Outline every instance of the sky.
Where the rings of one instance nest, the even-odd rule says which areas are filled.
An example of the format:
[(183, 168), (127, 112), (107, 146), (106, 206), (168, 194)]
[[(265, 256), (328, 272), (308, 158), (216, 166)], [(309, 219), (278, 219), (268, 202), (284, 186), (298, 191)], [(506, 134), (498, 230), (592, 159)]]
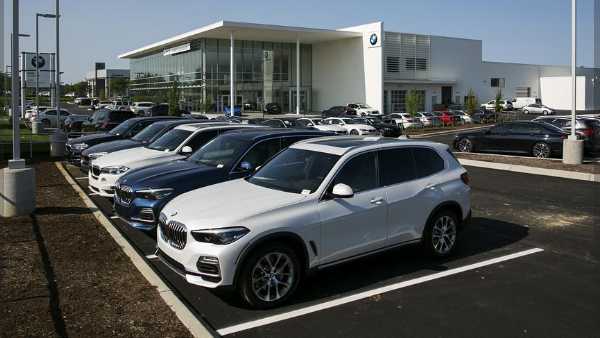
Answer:
[[(333, 29), (383, 20), (385, 30), (412, 33), (479, 39), (483, 41), (483, 60), (494, 61), (558, 65), (570, 65), (570, 0), (419, 0), (415, 1), (397, 0), (305, 0), (301, 1), (275, 0), (95, 0), (61, 0), (61, 69), (64, 73), (63, 81), (69, 83), (80, 81), (96, 62), (106, 62), (108, 68), (128, 68), (128, 61), (116, 58), (118, 54), (221, 20), (226, 20)], [(593, 0), (578, 0), (578, 65), (593, 66)], [(21, 39), (21, 51), (35, 51), (35, 13), (54, 13), (55, 0), (20, 0), (20, 28), (22, 33), (29, 33), (33, 37)], [(53, 52), (55, 48), (54, 20), (40, 19), (40, 51)], [(9, 64), (10, 35), (12, 28), (12, 0), (0, 0), (4, 5), (4, 61)]]

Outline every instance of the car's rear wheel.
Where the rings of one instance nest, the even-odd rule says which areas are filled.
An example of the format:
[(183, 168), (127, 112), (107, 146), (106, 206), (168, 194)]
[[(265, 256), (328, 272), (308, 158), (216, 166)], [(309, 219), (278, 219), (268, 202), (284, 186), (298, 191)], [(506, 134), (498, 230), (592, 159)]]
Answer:
[(526, 109), (524, 109), (523, 112), (525, 114), (529, 114), (529, 111)]
[(457, 147), (460, 152), (464, 152), (468, 153), (473, 151), (473, 145), (472, 141), (467, 138), (463, 138), (459, 140), (457, 144)]
[(251, 254), (244, 264), (238, 287), (240, 294), (247, 303), (254, 308), (264, 309), (275, 307), (285, 302), (294, 293), (297, 288), (301, 278), (300, 262), (295, 251), (285, 246), (276, 243), (272, 243), (261, 247)]
[(456, 247), (459, 221), (455, 213), (449, 209), (444, 209), (435, 214), (429, 221), (424, 231), (422, 244), (423, 244), (425, 250), (431, 255), (438, 257), (445, 257), (451, 254)]
[(358, 130), (351, 130), (350, 133), (350, 135), (359, 135), (359, 134)]
[(547, 143), (543, 142), (538, 142), (533, 146), (532, 151), (532, 155), (537, 158), (549, 158), (551, 153), (551, 149), (549, 145)]
[(543, 113), (543, 115), (547, 115), (550, 113), (546, 110), (544, 110)]

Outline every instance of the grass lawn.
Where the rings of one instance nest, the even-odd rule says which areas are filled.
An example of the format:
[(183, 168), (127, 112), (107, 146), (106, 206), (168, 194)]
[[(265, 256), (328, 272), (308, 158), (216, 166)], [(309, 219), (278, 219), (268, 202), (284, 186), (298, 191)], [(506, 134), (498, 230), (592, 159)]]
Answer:
[[(20, 136), (21, 142), (44, 143), (49, 142), (49, 135), (32, 135), (31, 130), (25, 127), (22, 122), (20, 130), (21, 134)], [(0, 143), (12, 142), (12, 127), (8, 118), (9, 117), (4, 116), (0, 118)]]

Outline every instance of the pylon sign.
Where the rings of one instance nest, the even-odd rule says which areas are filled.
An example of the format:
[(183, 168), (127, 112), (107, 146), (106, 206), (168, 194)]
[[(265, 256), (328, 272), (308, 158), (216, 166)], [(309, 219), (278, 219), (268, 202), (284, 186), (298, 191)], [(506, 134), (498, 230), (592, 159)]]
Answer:
[(39, 72), (39, 88), (42, 89), (51, 87), (51, 80), (54, 75), (54, 53), (40, 53), (38, 54), (30, 52), (23, 52), (22, 56), (24, 59), (22, 72), (24, 72), (25, 83), (25, 87), (32, 88), (36, 88), (36, 77)]

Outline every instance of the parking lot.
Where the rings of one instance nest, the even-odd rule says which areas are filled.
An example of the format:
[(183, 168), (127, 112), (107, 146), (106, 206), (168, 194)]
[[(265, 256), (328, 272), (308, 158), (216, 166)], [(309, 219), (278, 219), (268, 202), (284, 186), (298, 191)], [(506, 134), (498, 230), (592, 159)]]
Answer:
[[(382, 336), (557, 336), (593, 336), (600, 328), (597, 319), (600, 315), (600, 279), (599, 256), (600, 185), (594, 183), (468, 167), (471, 179), (473, 214), (473, 222), (461, 235), (456, 253), (450, 259), (438, 260), (423, 257), (419, 247), (407, 247), (321, 271), (309, 277), (288, 306), (267, 311), (248, 310), (235, 296), (189, 285), (154, 256), (155, 240), (152, 235), (133, 230), (113, 215), (111, 201), (89, 194), (92, 200), (207, 327), (224, 336), (304, 337), (315, 332), (324, 337), (343, 336), (365, 337)], [(67, 166), (68, 171), (87, 193), (87, 179), (76, 167)]]

